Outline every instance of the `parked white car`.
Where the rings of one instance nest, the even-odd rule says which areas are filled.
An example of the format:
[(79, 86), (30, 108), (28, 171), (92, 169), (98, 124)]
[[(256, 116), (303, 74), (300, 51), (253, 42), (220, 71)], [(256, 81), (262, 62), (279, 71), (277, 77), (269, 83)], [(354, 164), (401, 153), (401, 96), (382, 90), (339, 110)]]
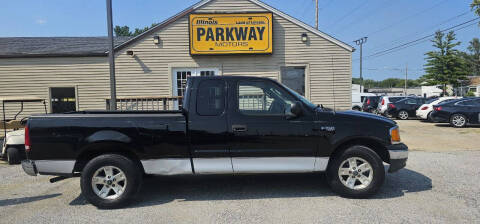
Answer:
[(378, 108), (378, 114), (385, 116), (390, 116), (387, 114), (388, 104), (390, 103), (394, 103), (407, 97), (403, 96), (383, 96), (379, 99)]
[(441, 98), (432, 99), (426, 102), (427, 103), (422, 105), (417, 109), (416, 114), (416, 116), (421, 119), (432, 121), (431, 116), (430, 118), (431, 113), (433, 110), (433, 106), (438, 104), (444, 102), (451, 100), (458, 99), (462, 97), (439, 97)]
[(352, 93), (352, 110), (354, 110), (361, 111), (362, 109), (363, 101), (365, 97), (370, 96), (376, 96), (375, 94), (371, 93)]

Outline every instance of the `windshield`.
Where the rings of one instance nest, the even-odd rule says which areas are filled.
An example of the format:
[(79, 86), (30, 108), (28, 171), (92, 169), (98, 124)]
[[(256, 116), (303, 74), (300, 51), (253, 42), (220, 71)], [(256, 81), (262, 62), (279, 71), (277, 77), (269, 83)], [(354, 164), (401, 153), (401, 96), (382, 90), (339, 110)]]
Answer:
[(428, 100), (424, 103), (427, 104), (429, 104), (434, 102), (439, 100), (437, 99), (439, 98), (433, 98)]
[(288, 91), (295, 96), (306, 105), (311, 108), (313, 109), (317, 107), (316, 105), (311, 102), (303, 96), (299, 94), (295, 91), (292, 90), (286, 86), (282, 84), (280, 84), (288, 90), (286, 91)]

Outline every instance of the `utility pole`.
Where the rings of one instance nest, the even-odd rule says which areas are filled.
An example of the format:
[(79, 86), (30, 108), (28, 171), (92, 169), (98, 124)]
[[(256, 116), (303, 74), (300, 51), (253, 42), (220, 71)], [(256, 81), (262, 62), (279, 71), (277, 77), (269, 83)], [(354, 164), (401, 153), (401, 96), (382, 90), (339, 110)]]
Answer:
[(114, 49), (113, 31), (112, 10), (112, 0), (106, 0), (107, 10), (107, 21), (109, 41), (109, 57), (110, 79), (110, 110), (114, 111), (115, 110), (117, 109), (116, 104), (116, 85), (115, 74)]
[(364, 37), (354, 41), (356, 44), (360, 46), (360, 82), (361, 80), (360, 87), (360, 93), (362, 92), (362, 88), (364, 83), (363, 82), (363, 49), (363, 44), (367, 42), (368, 37)]
[(318, 31), (319, 27), (319, 0), (316, 0), (316, 21), (315, 25), (316, 24), (315, 26)]
[(405, 84), (404, 91), (404, 95), (407, 96), (407, 87), (408, 73), (408, 64), (406, 65), (405, 74)]

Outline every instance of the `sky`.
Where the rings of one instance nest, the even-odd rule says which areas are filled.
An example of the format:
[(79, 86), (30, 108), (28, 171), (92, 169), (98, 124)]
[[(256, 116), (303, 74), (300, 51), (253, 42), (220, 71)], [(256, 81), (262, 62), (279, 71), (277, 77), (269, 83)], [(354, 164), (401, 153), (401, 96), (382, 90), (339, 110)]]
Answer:
[[(365, 79), (382, 80), (388, 78), (404, 78), (407, 65), (409, 78), (417, 78), (424, 74), (425, 53), (433, 49), (430, 38), (423, 39), (412, 46), (405, 48), (401, 47), (385, 54), (377, 54), (389, 49), (433, 34), (438, 30), (443, 30), (476, 18), (469, 6), (472, 0), (319, 0), (319, 29), (324, 32), (358, 49), (353, 53), (352, 66), (352, 77), (359, 77), (359, 48), (353, 41), (362, 37), (368, 37), (368, 41), (363, 46), (363, 75)], [(104, 0), (16, 0), (14, 1), (3, 1), (0, 10), (0, 37), (32, 37), (55, 36), (107, 36), (106, 15), (106, 5)], [(113, 15), (114, 25), (126, 25), (133, 29), (137, 27), (143, 27), (160, 22), (197, 2), (196, 0), (113, 0)], [(312, 26), (315, 26), (315, 0), (262, 0), (266, 3)], [(455, 28), (458, 40), (463, 43), (457, 48), (464, 51), (473, 37), (480, 37), (480, 28), (478, 20)]]

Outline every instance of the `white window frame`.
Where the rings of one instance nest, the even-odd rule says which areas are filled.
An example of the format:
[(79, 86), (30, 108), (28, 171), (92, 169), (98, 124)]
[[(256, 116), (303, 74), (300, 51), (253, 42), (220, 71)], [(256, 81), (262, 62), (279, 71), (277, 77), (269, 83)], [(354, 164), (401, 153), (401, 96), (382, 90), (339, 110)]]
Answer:
[[(220, 75), (220, 70), (219, 68), (211, 67), (175, 67), (173, 68), (172, 69), (171, 77), (172, 83), (171, 81), (172, 89), (172, 96), (178, 96), (177, 76), (177, 72), (190, 72), (190, 73), (192, 77), (196, 76), (200, 76), (202, 71), (214, 71), (216, 77)], [(174, 108), (177, 109), (179, 108), (178, 102), (174, 102)]]

